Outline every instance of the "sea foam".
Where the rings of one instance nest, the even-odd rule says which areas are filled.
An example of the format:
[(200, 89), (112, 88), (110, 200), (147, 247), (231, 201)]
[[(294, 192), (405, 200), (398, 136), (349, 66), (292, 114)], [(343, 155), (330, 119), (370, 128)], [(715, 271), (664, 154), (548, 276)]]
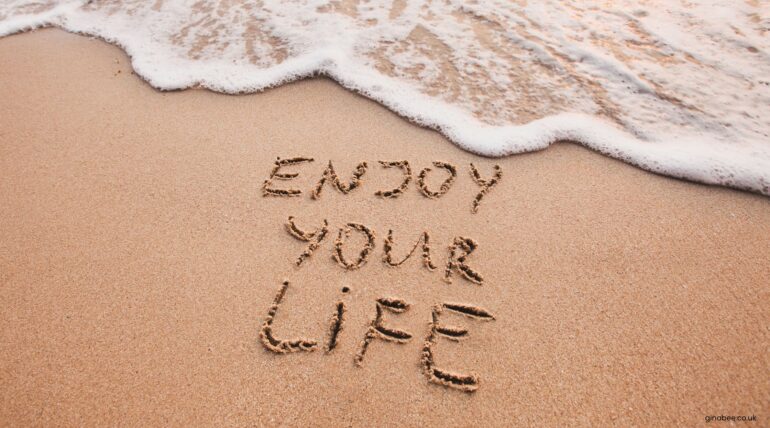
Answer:
[(199, 86), (226, 93), (254, 92), (313, 75), (327, 75), (345, 87), (365, 95), (417, 123), (438, 130), (462, 148), (486, 156), (502, 156), (542, 149), (559, 140), (575, 141), (600, 152), (656, 173), (770, 194), (770, 5), (761, 1), (707, 0), (677, 1), (522, 0), (454, 1), (277, 1), (179, 0), (47, 1), (9, 0), (0, 5), (0, 36), (48, 25), (102, 38), (125, 48), (137, 73), (158, 89), (169, 90)]

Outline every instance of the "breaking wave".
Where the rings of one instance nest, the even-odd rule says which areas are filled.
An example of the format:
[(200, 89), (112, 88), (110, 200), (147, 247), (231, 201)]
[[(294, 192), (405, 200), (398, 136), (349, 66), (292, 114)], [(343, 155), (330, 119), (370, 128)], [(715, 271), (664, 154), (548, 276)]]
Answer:
[(595, 0), (364, 1), (198, 0), (49, 1), (7, 0), (0, 5), (0, 36), (48, 25), (105, 39), (122, 47), (131, 56), (134, 69), (154, 87), (165, 90), (201, 87), (228, 93), (254, 92), (316, 74), (326, 75), (421, 125), (435, 128), (464, 149), (486, 156), (501, 156), (541, 149), (558, 140), (570, 140), (651, 171), (705, 183), (725, 185), (770, 195), (770, 4), (759, 0), (621, 0), (610, 2)]

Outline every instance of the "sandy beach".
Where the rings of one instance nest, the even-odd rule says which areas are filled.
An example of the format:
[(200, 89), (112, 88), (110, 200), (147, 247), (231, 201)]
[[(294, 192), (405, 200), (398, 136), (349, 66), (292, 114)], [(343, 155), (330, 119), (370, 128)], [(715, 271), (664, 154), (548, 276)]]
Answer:
[[(160, 93), (134, 74), (125, 52), (107, 42), (46, 28), (0, 39), (0, 346), (0, 426), (270, 426), (274, 425), (355, 426), (640, 426), (703, 425), (709, 415), (757, 415), (756, 427), (770, 424), (770, 200), (766, 196), (655, 175), (566, 141), (535, 153), (492, 159), (462, 151), (436, 132), (418, 126), (321, 76), (255, 94), (225, 95), (199, 89)], [(286, 344), (300, 338), (317, 343), (311, 352), (275, 353), (265, 344), (263, 327), (284, 281), (289, 281), (269, 333)], [(429, 233), (433, 271), (423, 266), (420, 247), (399, 267), (382, 262), (389, 229), (393, 231), (393, 259), (402, 259), (424, 231)], [(471, 393), (436, 381), (426, 374), (425, 342), (431, 342), (431, 368), (479, 378)], [(311, 196), (331, 160), (340, 180), (347, 183), (360, 162), (368, 163), (359, 185), (344, 195), (328, 178), (318, 199)], [(328, 233), (299, 267), (294, 262), (309, 245), (286, 231), (290, 216), (302, 231), (312, 232), (328, 221)], [(264, 187), (278, 158), (314, 158), (281, 170), (268, 188), (300, 190), (298, 197), (265, 196)], [(456, 166), (456, 178), (440, 198), (428, 198), (419, 189), (419, 172), (430, 167), (423, 184), (437, 192), (448, 172), (433, 162)], [(395, 188), (403, 181), (399, 167), (384, 168), (378, 161), (408, 161), (413, 178), (397, 198), (381, 198), (374, 193)], [(358, 269), (347, 269), (366, 245), (364, 232), (339, 233), (348, 223), (362, 224), (373, 234), (374, 246)], [(482, 188), (471, 176), (471, 162), (487, 181), (498, 164), (502, 175), (472, 213), (473, 201)], [(326, 352), (331, 321), (341, 301), (345, 318), (332, 351)], [(359, 364), (355, 362), (367, 334), (374, 327), (407, 334), (395, 341), (378, 329)], [(445, 336), (432, 314), (467, 338), (456, 342)], [(451, 304), (483, 309), (495, 319), (452, 311)], [(459, 236), (478, 245), (461, 261), (462, 246), (449, 249)], [(335, 259), (335, 242), (341, 239), (343, 257)], [(462, 265), (484, 279), (474, 282)]]

